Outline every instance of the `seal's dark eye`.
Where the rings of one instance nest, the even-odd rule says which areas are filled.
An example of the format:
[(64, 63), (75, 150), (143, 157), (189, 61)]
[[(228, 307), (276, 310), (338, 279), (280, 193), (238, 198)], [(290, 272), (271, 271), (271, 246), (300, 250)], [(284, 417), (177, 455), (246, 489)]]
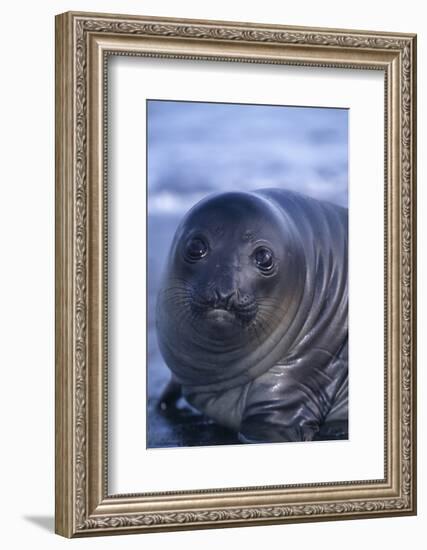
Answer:
[(272, 251), (266, 247), (260, 247), (255, 250), (254, 255), (254, 259), (257, 266), (260, 270), (265, 272), (270, 271), (273, 267), (274, 263), (274, 259)]
[(187, 257), (190, 261), (194, 261), (198, 260), (202, 258), (207, 254), (208, 250), (208, 246), (204, 239), (200, 237), (194, 237), (187, 243), (185, 252)]

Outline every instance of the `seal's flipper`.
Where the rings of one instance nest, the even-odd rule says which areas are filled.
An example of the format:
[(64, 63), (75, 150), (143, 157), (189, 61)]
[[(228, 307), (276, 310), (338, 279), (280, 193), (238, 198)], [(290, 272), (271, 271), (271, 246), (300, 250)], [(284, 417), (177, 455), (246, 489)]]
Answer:
[(177, 402), (182, 395), (182, 389), (181, 384), (172, 375), (168, 383), (160, 397), (158, 405), (159, 410), (163, 413), (168, 413), (168, 412), (176, 410), (176, 406)]
[(252, 382), (248, 392), (241, 424), (239, 438), (243, 442), (261, 442), (312, 441), (319, 431), (326, 415), (330, 409), (332, 398), (321, 384), (324, 376), (323, 372), (311, 366), (306, 366), (301, 369), (285, 369), (277, 364), (267, 373)]

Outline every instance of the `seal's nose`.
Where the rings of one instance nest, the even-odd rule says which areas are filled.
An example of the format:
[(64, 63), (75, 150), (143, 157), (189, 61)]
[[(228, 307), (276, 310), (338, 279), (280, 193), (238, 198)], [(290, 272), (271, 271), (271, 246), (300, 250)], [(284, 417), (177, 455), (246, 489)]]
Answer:
[(214, 308), (220, 309), (224, 309), (228, 310), (232, 309), (236, 292), (235, 290), (229, 290), (225, 291), (222, 289), (215, 289), (215, 294), (216, 300), (215, 298)]

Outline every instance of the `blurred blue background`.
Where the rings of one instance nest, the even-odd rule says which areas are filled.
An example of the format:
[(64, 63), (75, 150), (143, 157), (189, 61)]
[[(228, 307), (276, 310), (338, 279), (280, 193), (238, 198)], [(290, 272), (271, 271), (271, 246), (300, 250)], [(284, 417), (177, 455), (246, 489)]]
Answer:
[(159, 280), (174, 232), (181, 218), (190, 207), (210, 193), (222, 191), (255, 189), (265, 187), (283, 187), (348, 207), (348, 109), (187, 102), (148, 100), (147, 105), (148, 264), (148, 381), (147, 447), (166, 447), (238, 443), (233, 434), (215, 425), (192, 410), (182, 401), (179, 414), (167, 416), (158, 414), (156, 407), (161, 392), (167, 382), (169, 374), (158, 349), (155, 331), (155, 304)]

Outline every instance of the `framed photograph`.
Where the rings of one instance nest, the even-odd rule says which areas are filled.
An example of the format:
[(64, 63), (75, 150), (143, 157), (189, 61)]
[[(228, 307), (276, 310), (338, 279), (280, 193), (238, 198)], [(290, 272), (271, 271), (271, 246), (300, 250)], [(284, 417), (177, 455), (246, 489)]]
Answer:
[(415, 191), (416, 161), (416, 36), (411, 34), (323, 29), (69, 12), (56, 17), (56, 533), (68, 537), (416, 514), (416, 270)]

